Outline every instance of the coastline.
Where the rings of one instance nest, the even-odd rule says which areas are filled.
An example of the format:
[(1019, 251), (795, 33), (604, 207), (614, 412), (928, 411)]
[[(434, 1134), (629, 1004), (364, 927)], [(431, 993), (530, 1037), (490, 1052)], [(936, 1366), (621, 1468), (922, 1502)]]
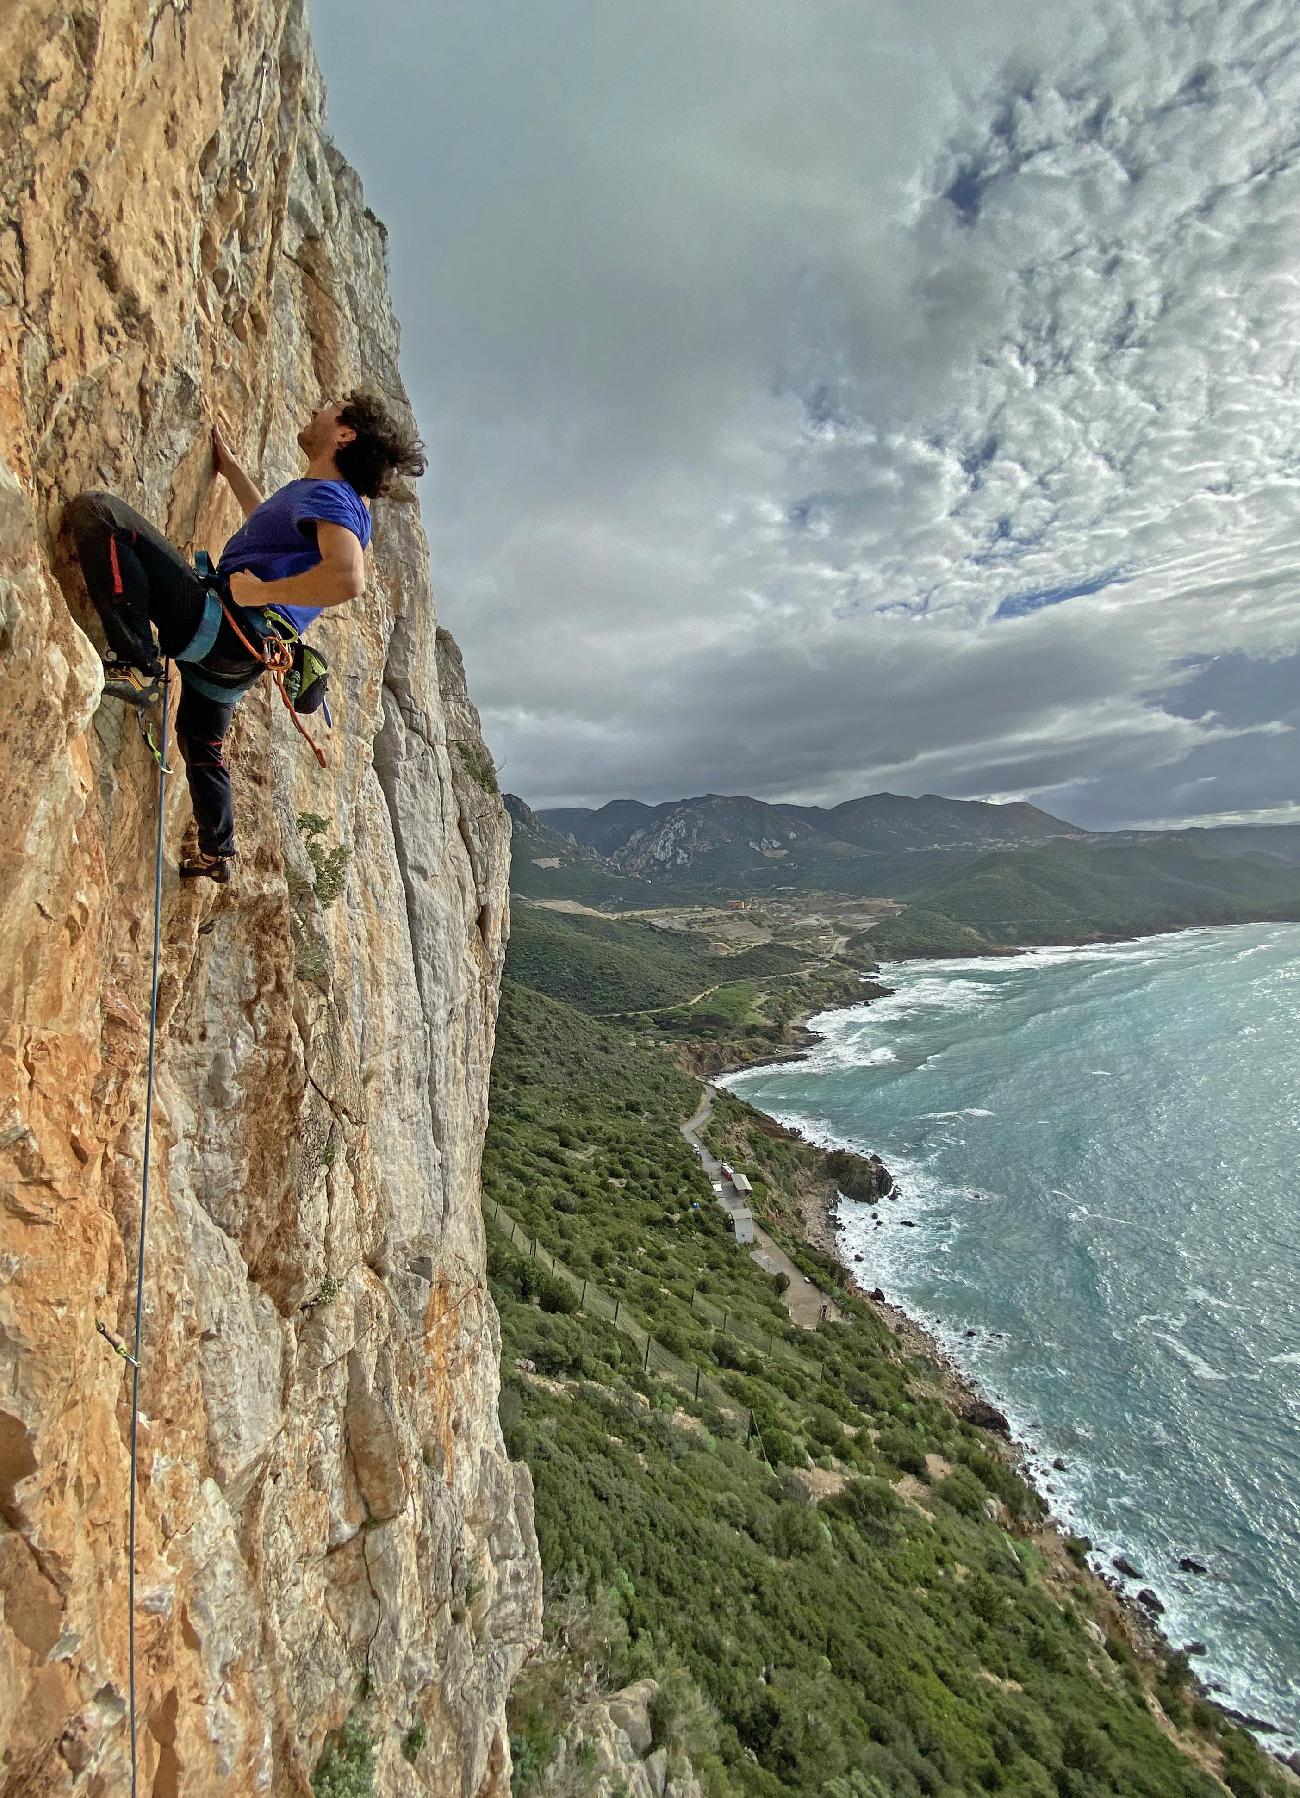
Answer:
[[(955, 1415), (981, 1423), (995, 1449), (1035, 1493), (1043, 1507), (1044, 1519), (1030, 1534), (1050, 1539), (1056, 1545), (1052, 1557), (1062, 1571), (1070, 1568), (1122, 1622), (1124, 1635), (1152, 1668), (1187, 1651), (1163, 1632), (1158, 1615), (1147, 1609), (1119, 1578), (1070, 1552), (1069, 1545), (1077, 1542), (1067, 1520), (1054, 1512), (1052, 1491), (1045, 1483), (1050, 1465), (1045, 1451), (1030, 1438), (1016, 1434), (988, 1393), (921, 1320), (887, 1297), (879, 1286), (868, 1290), (859, 1281), (853, 1264), (845, 1261), (838, 1241), (838, 1214), (843, 1198), (829, 1178), (820, 1196), (802, 1192), (794, 1195), (803, 1244), (831, 1258), (842, 1271), (849, 1291), (884, 1321), (905, 1353), (921, 1361), (934, 1375), (937, 1391)], [(865, 1007), (894, 990), (883, 984), (888, 963), (871, 970), (872, 988), (860, 999), (818, 1007), (791, 1018), (789, 1028), (802, 1039), (779, 1052), (701, 1077), (714, 1083), (735, 1074), (806, 1060), (825, 1036), (809, 1027), (811, 1018)], [(1190, 925), (1136, 936), (1110, 936), (1083, 943), (1045, 943), (976, 951), (965, 955), (944, 951), (897, 956), (896, 961), (956, 962), (1018, 956), (1040, 949), (1087, 947), (1155, 940), (1221, 926)], [(1288, 1772), (1300, 1775), (1300, 1752), (1285, 1757), (1272, 1743), (1288, 1732), (1273, 1721), (1235, 1709), (1193, 1672), (1191, 1683), (1198, 1697), (1235, 1723), (1256, 1733), (1257, 1744)], [(800, 1130), (790, 1132), (824, 1156), (834, 1148), (811, 1142)]]

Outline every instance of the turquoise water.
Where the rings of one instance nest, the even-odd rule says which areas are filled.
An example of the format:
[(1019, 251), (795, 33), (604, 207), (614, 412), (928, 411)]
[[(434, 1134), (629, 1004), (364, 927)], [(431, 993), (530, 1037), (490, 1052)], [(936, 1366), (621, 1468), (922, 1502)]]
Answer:
[[(1175, 1644), (1200, 1639), (1210, 1651), (1194, 1665), (1230, 1705), (1283, 1726), (1268, 1744), (1290, 1752), (1300, 1737), (1300, 925), (1209, 929), (1106, 946), (1035, 951), (1018, 958), (905, 963), (885, 970), (892, 997), (813, 1020), (823, 1039), (807, 1060), (728, 1077), (724, 1085), (820, 1142), (879, 1151), (900, 1181), (902, 1202), (841, 1206), (840, 1251), (858, 1278), (922, 1318), (1013, 1420), (1057, 1515), (1093, 1540), (1103, 1563), (1122, 1551), (1168, 1607), (1161, 1624)], [(1184, 1555), (1208, 1567), (1204, 1576), (1178, 1571)]]

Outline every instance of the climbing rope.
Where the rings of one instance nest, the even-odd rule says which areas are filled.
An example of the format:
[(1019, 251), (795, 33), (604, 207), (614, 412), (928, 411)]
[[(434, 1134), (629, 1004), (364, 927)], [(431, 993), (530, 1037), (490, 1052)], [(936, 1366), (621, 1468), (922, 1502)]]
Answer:
[(162, 890), (169, 683), (168, 663), (164, 662), (155, 843), (153, 940), (140, 1212), (139, 1217), (133, 1347), (131, 1354), (101, 1325), (101, 1331), (132, 1368), (130, 1451), (128, 1622), (129, 1626), (129, 1714), (131, 1745), (131, 1795), (137, 1795), (137, 1722), (135, 1600), (137, 1506), (138, 1442), (146, 1234), (148, 1214), (160, 959)]
[(277, 636), (268, 637), (260, 648), (251, 641), (241, 628), (231, 609), (223, 598), (222, 609), (226, 620), (245, 649), (271, 673), (283, 702), (295, 727), (311, 748), (321, 768), (327, 767), (325, 754), (302, 723), (285, 688), (285, 675), (291, 671), (293, 664), (293, 654), (288, 644)]

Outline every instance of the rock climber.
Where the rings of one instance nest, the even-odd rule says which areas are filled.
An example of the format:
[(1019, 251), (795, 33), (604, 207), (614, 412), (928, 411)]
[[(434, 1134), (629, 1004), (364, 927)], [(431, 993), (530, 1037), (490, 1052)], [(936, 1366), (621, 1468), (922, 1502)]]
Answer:
[(396, 475), (419, 476), (426, 467), (422, 444), (380, 398), (355, 389), (344, 400), (323, 399), (296, 438), (308, 461), (306, 472), (265, 499), (228, 447), (220, 422), (212, 425), (213, 468), (229, 485), (247, 520), (224, 547), (215, 580), (205, 579), (153, 525), (111, 492), (85, 491), (70, 502), (63, 514), (109, 646), (104, 694), (144, 707), (158, 700), (163, 656), (176, 659), (182, 684), (175, 729), (186, 767), (195, 827), (178, 869), (182, 877), (228, 882), (236, 850), (230, 776), (223, 748), (236, 703), (265, 669), (240, 636), (257, 646), (283, 620), (299, 635), (323, 610), (358, 598), (365, 589), (364, 552), (371, 538), (370, 500), (386, 493)]

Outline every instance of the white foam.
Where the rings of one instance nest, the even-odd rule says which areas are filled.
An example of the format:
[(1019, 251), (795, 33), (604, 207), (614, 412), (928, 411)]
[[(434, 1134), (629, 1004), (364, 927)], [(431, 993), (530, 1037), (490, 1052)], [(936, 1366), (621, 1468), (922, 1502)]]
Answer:
[(1199, 1378), (1215, 1382), (1226, 1382), (1228, 1376), (1213, 1367), (1175, 1338), (1155, 1330), (1152, 1334), (1155, 1340), (1163, 1341), (1179, 1359), (1183, 1361)]
[(1269, 1364), (1273, 1365), (1294, 1366), (1300, 1367), (1300, 1351), (1295, 1352), (1288, 1352), (1269, 1357)]

